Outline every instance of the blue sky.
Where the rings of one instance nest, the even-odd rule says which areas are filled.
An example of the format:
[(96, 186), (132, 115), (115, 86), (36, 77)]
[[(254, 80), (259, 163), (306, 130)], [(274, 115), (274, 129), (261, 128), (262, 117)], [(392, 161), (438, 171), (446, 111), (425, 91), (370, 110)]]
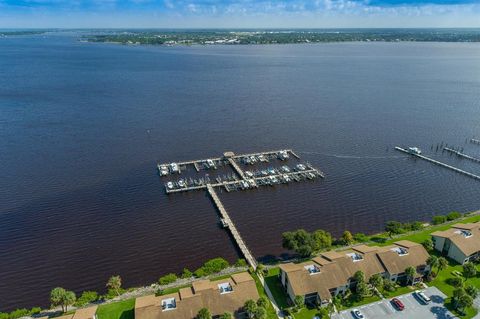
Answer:
[(177, 0), (4, 0), (0, 0), (0, 28), (11, 27), (184, 27), (308, 27), (312, 28), (335, 27), (480, 27), (480, 0), (298, 0)]

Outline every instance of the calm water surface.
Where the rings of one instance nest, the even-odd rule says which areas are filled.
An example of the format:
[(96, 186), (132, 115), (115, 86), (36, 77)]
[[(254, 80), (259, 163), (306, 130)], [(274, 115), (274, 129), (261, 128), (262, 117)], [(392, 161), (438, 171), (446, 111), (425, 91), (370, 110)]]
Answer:
[(167, 272), (180, 272), (183, 267), (194, 269), (210, 258), (222, 256), (233, 262), (240, 256), (227, 233), (218, 227), (218, 215), (204, 192), (166, 196), (155, 168), (156, 161), (186, 160), (220, 155), (223, 151), (248, 152), (290, 147), (327, 174), (326, 180), (219, 195), (257, 259), (286, 254), (281, 247), (281, 232), (298, 228), (325, 229), (338, 236), (345, 228), (355, 232), (379, 232), (388, 220), (429, 220), (432, 215), (456, 210), (468, 211), (480, 208), (479, 182), (421, 161), (416, 161), (392, 150), (395, 145), (416, 145), (434, 157), (479, 174), (480, 165), (460, 160), (430, 148), (440, 142), (464, 147), (466, 152), (480, 157), (480, 146), (465, 143), (467, 138), (480, 135), (480, 44), (445, 43), (351, 43), (312, 45), (177, 47), (135, 47), (81, 43), (64, 36), (0, 39), (0, 311), (24, 306), (47, 305), (50, 288), (61, 286), (80, 292), (89, 289), (102, 291), (109, 275), (120, 274), (126, 286), (148, 284)]

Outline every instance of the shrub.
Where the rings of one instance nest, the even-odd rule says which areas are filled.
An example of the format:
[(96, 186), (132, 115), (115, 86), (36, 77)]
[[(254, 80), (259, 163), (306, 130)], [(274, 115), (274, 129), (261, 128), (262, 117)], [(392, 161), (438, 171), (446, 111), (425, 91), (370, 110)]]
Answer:
[(76, 306), (81, 307), (91, 303), (97, 300), (98, 299), (98, 295), (97, 292), (93, 291), (84, 291), (80, 297), (77, 300), (75, 304)]
[(437, 215), (432, 218), (432, 224), (435, 225), (441, 224), (446, 222), (447, 220), (447, 218), (445, 216), (441, 215)]
[(418, 231), (424, 229), (424, 226), (422, 222), (416, 221), (410, 224), (410, 229), (413, 231)]
[(459, 288), (463, 286), (463, 279), (459, 277), (454, 277), (452, 278), (448, 278), (447, 281), (448, 284), (456, 288)]
[(176, 274), (172, 273), (171, 273), (159, 278), (159, 284), (162, 285), (167, 285), (176, 281), (177, 279), (177, 278)]
[(187, 279), (193, 277), (193, 273), (189, 270), (190, 269), (184, 268), (181, 276), (182, 279)]
[(202, 277), (206, 276), (206, 275), (205, 271), (203, 267), (200, 267), (200, 268), (194, 271), (194, 273), (195, 277), (199, 278)]
[(385, 291), (391, 292), (395, 291), (396, 287), (394, 282), (390, 280), (384, 280), (384, 287), (383, 287)]
[(404, 227), (405, 225), (397, 221), (388, 221), (385, 226), (385, 230), (389, 235), (390, 236), (405, 233), (405, 231), (406, 231)]
[(9, 319), (16, 319), (21, 317), (28, 316), (30, 313), (28, 309), (23, 308), (21, 309), (17, 309), (13, 311), (9, 314)]
[(446, 215), (447, 222), (448, 221), (452, 221), (460, 218), (461, 216), (462, 218), (462, 214), (459, 212), (453, 211)]
[(209, 260), (202, 267), (207, 275), (214, 274), (212, 273), (217, 273), (228, 267), (229, 267), (229, 263), (224, 259), (220, 257)]
[(0, 319), (7, 319), (9, 318), (9, 314), (8, 313), (0, 312)]
[(33, 315), (38, 314), (43, 310), (39, 307), (33, 307), (29, 312), (30, 315)]
[(363, 233), (355, 233), (353, 237), (355, 241), (360, 242), (365, 242), (369, 240), (369, 237)]
[(245, 259), (238, 259), (235, 264), (236, 267), (246, 267), (247, 265), (247, 263)]
[(433, 241), (429, 238), (425, 240), (422, 243), (422, 244), (427, 251), (429, 251), (433, 250), (434, 246), (434, 245)]

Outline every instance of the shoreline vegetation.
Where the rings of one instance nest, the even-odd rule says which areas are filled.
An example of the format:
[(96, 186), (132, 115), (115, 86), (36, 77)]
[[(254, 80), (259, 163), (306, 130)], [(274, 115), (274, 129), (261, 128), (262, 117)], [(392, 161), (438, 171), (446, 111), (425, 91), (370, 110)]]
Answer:
[(95, 34), (82, 36), (81, 41), (133, 45), (155, 45), (174, 46), (179, 45), (183, 46), (196, 45), (244, 45), (267, 44), (292, 44), (344, 42), (480, 42), (480, 29), (323, 29), (301, 30), (294, 30), (168, 30), (125, 30), (99, 31)]
[[(133, 299), (143, 295), (152, 294), (161, 295), (173, 293), (199, 279), (219, 279), (228, 277), (232, 274), (248, 270), (252, 273), (244, 259), (238, 259), (236, 263), (232, 265), (222, 258), (218, 257), (205, 262), (203, 266), (193, 272), (184, 268), (181, 274), (166, 274), (159, 278), (158, 282), (147, 286), (127, 289), (123, 289), (120, 276), (112, 276), (106, 284), (107, 294), (101, 295), (94, 291), (85, 291), (77, 297), (74, 293), (59, 287), (53, 288), (51, 297), (52, 309), (42, 309), (38, 307), (17, 309), (9, 313), (0, 312), (0, 319), (17, 319), (23, 317), (57, 316), (71, 312), (76, 308), (84, 307), (90, 304), (95, 304), (103, 306), (115, 304), (114, 308), (124, 309), (126, 305), (134, 305)], [(327, 232), (320, 230), (310, 233), (304, 230), (283, 233), (283, 246), (296, 252), (299, 257), (287, 260), (291, 262), (302, 262), (311, 258), (321, 251), (347, 249), (353, 245), (362, 244), (384, 246), (399, 240), (409, 240), (423, 244), (431, 254), (433, 247), (430, 234), (435, 231), (448, 229), (454, 223), (480, 222), (480, 210), (468, 213), (452, 212), (446, 215), (433, 216), (431, 224), (419, 222), (403, 223), (392, 221), (386, 223), (385, 232), (369, 235), (361, 233), (351, 234), (347, 229), (340, 238), (334, 238)], [(267, 265), (260, 264), (257, 270), (263, 274), (267, 284), (272, 291), (275, 299), (280, 298), (276, 293), (275, 284), (272, 280), (272, 274), (276, 274), (277, 265), (285, 260), (278, 260)], [(433, 279), (431, 283), (450, 296), (452, 287), (446, 287), (442, 280), (448, 277), (444, 271), (443, 275)], [(286, 300), (276, 300), (278, 304), (284, 305)], [(457, 268), (462, 266), (452, 264), (448, 267)], [(109, 316), (100, 319), (119, 319)], [(104, 313), (108, 312), (104, 309)]]

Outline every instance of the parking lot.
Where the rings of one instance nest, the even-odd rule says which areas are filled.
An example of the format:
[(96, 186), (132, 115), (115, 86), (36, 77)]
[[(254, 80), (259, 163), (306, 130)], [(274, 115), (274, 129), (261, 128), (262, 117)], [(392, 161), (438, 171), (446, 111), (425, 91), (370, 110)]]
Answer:
[[(430, 318), (435, 319), (446, 319), (457, 318), (444, 307), (443, 303), (446, 296), (435, 287), (430, 287), (423, 290), (427, 296), (431, 298), (431, 302), (427, 305), (424, 304), (411, 293), (399, 296), (396, 297), (404, 304), (405, 308), (403, 311), (399, 311), (394, 308), (389, 299), (380, 301), (373, 303), (357, 307), (367, 319), (372, 319), (376, 318), (381, 319), (388, 318), (411, 319), (426, 319)], [(341, 312), (332, 316), (333, 319), (350, 319), (354, 318), (350, 309)]]

